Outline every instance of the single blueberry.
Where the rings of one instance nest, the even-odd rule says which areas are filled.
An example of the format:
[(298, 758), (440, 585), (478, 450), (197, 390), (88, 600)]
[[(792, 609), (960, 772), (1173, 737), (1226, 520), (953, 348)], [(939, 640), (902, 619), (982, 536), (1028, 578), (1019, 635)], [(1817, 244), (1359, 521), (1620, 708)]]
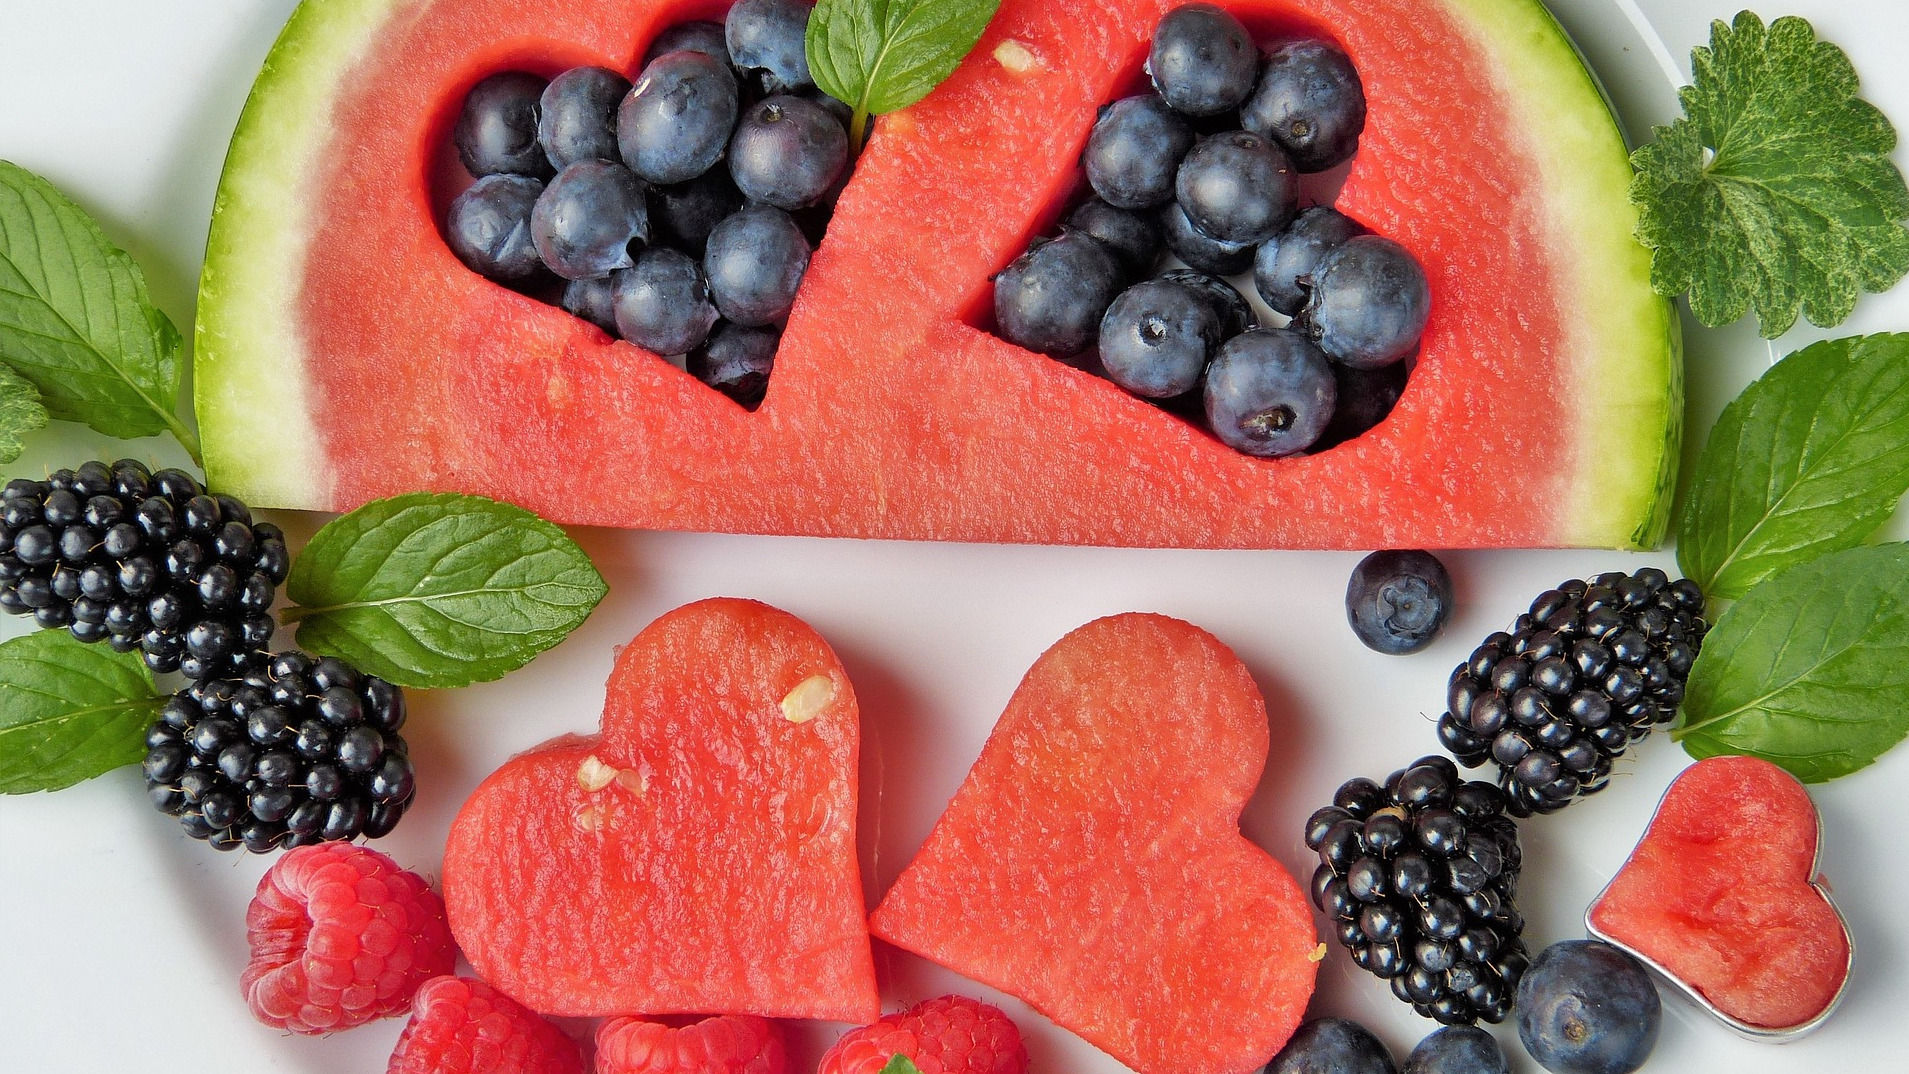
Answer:
[(1316, 451), (1350, 441), (1375, 427), (1388, 416), (1402, 394), (1408, 379), (1411, 362), (1401, 361), (1374, 369), (1361, 369), (1334, 362), (1332, 367), (1337, 387), (1337, 402), (1332, 420), (1315, 446)]
[(1554, 1074), (1626, 1074), (1642, 1066), (1655, 1046), (1661, 1022), (1661, 1000), (1644, 967), (1631, 956), (1598, 940), (1579, 940), (1554, 943), (1532, 959), (1516, 987), (1519, 1038), (1532, 1057)]
[(790, 92), (813, 85), (807, 56), (805, 37), (814, 0), (739, 0), (730, 8), (725, 21), (725, 39), (730, 59), (739, 68), (758, 73), (764, 91), (770, 93)]
[(1191, 116), (1211, 115), (1239, 107), (1251, 93), (1258, 75), (1259, 55), (1246, 28), (1234, 16), (1212, 4), (1194, 3), (1175, 8), (1160, 20), (1154, 32), (1147, 67), (1155, 88), (1172, 107)]
[(561, 73), (542, 92), (538, 140), (550, 163), (559, 170), (581, 159), (617, 159), (618, 150), (616, 131), (618, 107), (631, 87), (629, 81), (614, 71), (594, 66), (580, 66)]
[(688, 355), (686, 370), (703, 383), (731, 398), (747, 409), (754, 410), (764, 397), (780, 335), (774, 327), (750, 327), (724, 322), (716, 328), (705, 347)]
[(994, 308), (999, 335), (1016, 345), (1059, 358), (1073, 357), (1094, 344), (1101, 319), (1119, 289), (1119, 267), (1114, 257), (1102, 243), (1079, 232), (1065, 232), (1057, 238), (1037, 242), (994, 277)]
[(1300, 171), (1310, 173), (1329, 169), (1352, 158), (1366, 120), (1366, 102), (1359, 76), (1345, 52), (1329, 41), (1303, 40), (1283, 44), (1269, 55), (1256, 89), (1241, 111), (1241, 126), (1281, 144)]
[(446, 240), (452, 251), (465, 265), (486, 278), (501, 282), (516, 282), (532, 279), (544, 268), (532, 238), (531, 223), (534, 208), (545, 188), (541, 181), (527, 176), (495, 174), (484, 176), (453, 200), (447, 217)]
[(729, 143), (729, 170), (738, 188), (748, 198), (789, 211), (816, 204), (829, 193), (848, 165), (848, 138), (841, 124), (823, 107), (810, 100), (788, 95), (775, 95), (755, 104), (743, 114)]
[(1397, 1069), (1390, 1054), (1381, 1041), (1362, 1025), (1345, 1019), (1323, 1018), (1302, 1023), (1265, 1069), (1265, 1074), (1397, 1074)]
[(1172, 269), (1159, 274), (1158, 279), (1180, 283), (1193, 289), (1211, 304), (1219, 321), (1222, 340), (1229, 339), (1257, 325), (1256, 317), (1246, 297), (1236, 288), (1221, 278), (1194, 269)]
[(1345, 600), (1347, 618), (1357, 638), (1369, 648), (1382, 653), (1397, 655), (1415, 652), (1430, 644), (1449, 616), (1453, 602), (1452, 580), (1442, 563), (1427, 551), (1415, 550), (1379, 550), (1364, 557), (1354, 569), (1349, 580)]
[(1315, 206), (1302, 210), (1282, 230), (1259, 247), (1254, 261), (1254, 283), (1259, 294), (1271, 308), (1290, 317), (1299, 313), (1307, 299), (1311, 275), (1321, 258), (1349, 238), (1366, 232), (1365, 227), (1331, 207)]
[(1310, 294), (1295, 322), (1334, 360), (1359, 368), (1372, 368), (1398, 361), (1416, 350), (1430, 312), (1430, 292), (1425, 273), (1413, 256), (1398, 243), (1380, 236), (1364, 235), (1351, 237), (1324, 256), (1313, 273)]
[(1182, 160), (1175, 179), (1176, 200), (1194, 226), (1205, 235), (1224, 242), (1256, 244), (1272, 237), (1292, 219), (1297, 209), (1299, 192), (1298, 174), (1277, 144), (1247, 131), (1235, 131), (1203, 139)]
[(726, 218), (710, 233), (704, 258), (704, 271), (713, 300), (721, 315), (740, 325), (758, 327), (778, 323), (787, 316), (809, 262), (811, 247), (793, 220), (782, 210), (766, 205), (750, 205)]
[(1317, 439), (1332, 416), (1336, 389), (1326, 357), (1302, 335), (1281, 329), (1257, 328), (1226, 341), (1209, 365), (1205, 383), (1204, 404), (1209, 426), (1222, 441), (1244, 453), (1265, 457), (1281, 457), (1304, 451)]
[(702, 344), (719, 316), (700, 266), (688, 255), (672, 249), (653, 248), (644, 252), (633, 267), (613, 275), (613, 305), (616, 325), (622, 338), (660, 355), (684, 354)]
[(1225, 242), (1208, 236), (1193, 225), (1177, 201), (1168, 203), (1159, 214), (1168, 251), (1196, 271), (1216, 276), (1232, 276), (1248, 270), (1253, 264), (1256, 247), (1250, 243)]
[(685, 50), (699, 52), (726, 64), (730, 62), (724, 27), (721, 23), (700, 20), (675, 24), (661, 32), (646, 51), (640, 67), (646, 67), (657, 57), (672, 52)]
[(685, 182), (710, 170), (722, 157), (736, 124), (740, 99), (736, 79), (726, 64), (697, 51), (681, 51), (662, 55), (645, 67), (618, 109), (616, 123), (617, 141), (622, 161), (647, 182), (662, 184)]
[(540, 100), (547, 82), (538, 76), (522, 72), (500, 72), (478, 82), (466, 96), (453, 131), (453, 141), (462, 164), (474, 178), (494, 174), (518, 174), (544, 179), (554, 171), (538, 139)]
[(742, 207), (745, 199), (737, 189), (726, 168), (714, 168), (687, 183), (651, 187), (649, 209), (654, 241), (699, 256), (703, 253), (709, 235), (718, 223)]
[(1101, 111), (1091, 131), (1081, 160), (1091, 188), (1111, 205), (1127, 209), (1150, 208), (1165, 204), (1173, 197), (1175, 172), (1182, 157), (1194, 146), (1195, 137), (1185, 118), (1174, 112), (1158, 94), (1148, 93), (1118, 100)]
[(1068, 215), (1063, 226), (1088, 235), (1104, 244), (1115, 256), (1127, 279), (1144, 277), (1160, 258), (1163, 247), (1163, 237), (1158, 221), (1149, 215), (1115, 207), (1095, 196), (1084, 202)]
[(565, 279), (596, 278), (632, 264), (631, 246), (647, 243), (649, 232), (644, 186), (637, 176), (621, 164), (592, 159), (573, 163), (555, 177), (537, 200), (531, 216), (531, 236), (545, 265)]
[(616, 273), (609, 276), (568, 281), (560, 299), (560, 306), (567, 312), (591, 323), (613, 336), (618, 334), (613, 305), (614, 280)]
[(1135, 285), (1120, 294), (1108, 308), (1100, 324), (1098, 344), (1102, 366), (1108, 378), (1135, 395), (1159, 399), (1177, 397), (1197, 388), (1212, 350), (1220, 344), (1220, 321), (1209, 299), (1183, 284), (1164, 280), (1148, 280)]

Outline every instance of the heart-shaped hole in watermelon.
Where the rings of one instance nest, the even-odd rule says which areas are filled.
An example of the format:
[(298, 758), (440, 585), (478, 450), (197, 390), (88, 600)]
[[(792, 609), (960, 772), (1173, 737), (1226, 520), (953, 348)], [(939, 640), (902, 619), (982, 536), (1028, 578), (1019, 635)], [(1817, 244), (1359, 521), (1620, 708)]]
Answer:
[(655, 24), (630, 55), (604, 55), (557, 37), (503, 41), (483, 50), (461, 92), (442, 103), (429, 126), (429, 203), (440, 237), (467, 268), (501, 287), (573, 315), (679, 369), (751, 412), (761, 403), (795, 295), (854, 165), (847, 134), (849, 108), (813, 87), (801, 49), (809, 8), (799, 0), (748, 0), (742, 4), (658, 4)]
[[(1382, 422), (1405, 390), (1423, 326), (1424, 274), (1403, 248), (1379, 243), (1410, 264), (1421, 298), (1410, 342), (1378, 361), (1343, 352), (1306, 303), (1315, 296), (1314, 271), (1348, 239), (1374, 230), (1331, 207), (1353, 164), (1354, 149), (1316, 151), (1297, 136), (1321, 131), (1312, 111), (1346, 105), (1341, 142), (1355, 148), (1366, 105), (1348, 50), (1327, 27), (1295, 12), (1220, 13), (1210, 5), (1192, 5), (1161, 20), (1154, 39), (1133, 50), (1096, 115), (1078, 166), (1063, 176), (1016, 257), (993, 273), (962, 310), (967, 325), (1085, 372), (1254, 456), (1318, 453), (1358, 437)], [(1148, 53), (1173, 36), (1169, 21), (1194, 13), (1208, 24), (1235, 32), (1248, 53), (1245, 101), (1206, 115), (1183, 110), (1164, 99), (1173, 92), (1154, 76)], [(1275, 214), (1258, 238), (1231, 242), (1211, 237), (1184, 207), (1191, 159), (1234, 140), (1276, 168), (1283, 191), (1276, 196), (1231, 170), (1217, 178), (1264, 200)], [(1303, 357), (1310, 383), (1266, 385), (1254, 365)], [(1296, 441), (1282, 435), (1293, 420), (1314, 425)], [(1214, 71), (1209, 55), (1226, 51), (1216, 44), (1197, 53), (1204, 71)], [(1336, 102), (1317, 87), (1343, 74)], [(1288, 329), (1284, 332), (1233, 341), (1253, 329)], [(1296, 416), (1290, 402), (1304, 394), (1314, 396)], [(1220, 362), (1222, 351), (1243, 351)]]

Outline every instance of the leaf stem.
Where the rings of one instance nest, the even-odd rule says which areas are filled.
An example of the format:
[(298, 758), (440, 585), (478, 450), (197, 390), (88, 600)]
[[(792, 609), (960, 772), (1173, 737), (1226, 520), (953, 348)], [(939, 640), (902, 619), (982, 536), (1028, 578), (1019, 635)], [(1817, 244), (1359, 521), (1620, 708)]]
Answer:
[(870, 116), (865, 97), (855, 106), (851, 119), (849, 130), (849, 142), (851, 155), (858, 154), (866, 141)]

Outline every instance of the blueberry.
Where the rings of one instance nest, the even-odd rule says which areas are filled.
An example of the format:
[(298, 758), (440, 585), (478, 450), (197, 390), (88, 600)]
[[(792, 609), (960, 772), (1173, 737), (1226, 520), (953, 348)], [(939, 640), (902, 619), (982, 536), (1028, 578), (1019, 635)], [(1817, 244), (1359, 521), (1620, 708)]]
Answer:
[(1126, 277), (1130, 279), (1144, 277), (1161, 257), (1163, 238), (1158, 221), (1149, 215), (1115, 207), (1095, 196), (1084, 202), (1068, 215), (1063, 226), (1085, 234), (1101, 242), (1115, 257)]
[(704, 270), (715, 305), (722, 316), (741, 325), (757, 327), (778, 323), (788, 314), (812, 253), (808, 241), (788, 214), (771, 206), (751, 205), (726, 218), (710, 233), (704, 258)]
[(700, 176), (685, 183), (651, 188), (649, 209), (654, 241), (699, 256), (703, 253), (709, 235), (721, 221), (742, 207), (745, 199), (736, 188), (726, 168), (713, 168)]
[(1183, 284), (1204, 297), (1213, 307), (1220, 324), (1221, 339), (1226, 340), (1256, 325), (1256, 318), (1249, 302), (1240, 291), (1224, 280), (1212, 275), (1192, 269), (1173, 269), (1161, 273), (1158, 278)]
[(1519, 1038), (1532, 1057), (1554, 1074), (1627, 1074), (1645, 1064), (1656, 1042), (1661, 1020), (1660, 998), (1644, 967), (1629, 955), (1594, 939), (1557, 942), (1536, 955), (1516, 986)]
[(1375, 427), (1388, 416), (1402, 394), (1408, 379), (1410, 362), (1401, 361), (1374, 369), (1361, 369), (1334, 362), (1332, 368), (1337, 388), (1337, 399), (1333, 418), (1314, 449), (1322, 450), (1354, 439)]
[(1217, 276), (1231, 276), (1246, 271), (1253, 263), (1256, 247), (1250, 243), (1223, 242), (1207, 235), (1195, 227), (1177, 202), (1171, 202), (1161, 210), (1159, 217), (1169, 252), (1195, 270)]
[(616, 123), (619, 105), (631, 88), (629, 81), (616, 72), (601, 67), (581, 66), (565, 71), (552, 80), (542, 93), (538, 140), (551, 165), (559, 169), (583, 159), (617, 159)]
[(1102, 365), (1107, 377), (1131, 393), (1148, 398), (1170, 398), (1182, 395), (1198, 386), (1210, 354), (1220, 341), (1220, 321), (1209, 299), (1181, 283), (1149, 279), (1122, 292), (1108, 308), (1100, 324), (1098, 345)]
[(1058, 238), (1037, 242), (994, 277), (994, 306), (998, 331), (1008, 342), (1062, 359), (1076, 355), (1093, 346), (1100, 321), (1118, 291), (1119, 267), (1112, 254), (1098, 241), (1080, 232), (1065, 232)]
[(643, 59), (641, 67), (646, 67), (656, 58), (667, 53), (685, 50), (699, 52), (728, 65), (730, 59), (723, 24), (711, 21), (692, 21), (676, 24), (666, 29), (652, 42)]
[(681, 51), (662, 55), (645, 67), (617, 111), (617, 143), (623, 161), (645, 181), (661, 184), (685, 182), (710, 170), (722, 157), (736, 124), (740, 101), (738, 85), (727, 64), (699, 52)]
[(738, 189), (748, 198), (790, 211), (815, 204), (828, 194), (848, 164), (848, 140), (844, 128), (827, 110), (810, 100), (788, 95), (775, 95), (755, 104), (741, 116), (729, 145), (729, 169)]
[(654, 248), (644, 252), (632, 268), (613, 275), (613, 305), (615, 322), (622, 338), (660, 355), (685, 354), (702, 343), (719, 316), (700, 266), (688, 255), (672, 249)]
[(1150, 208), (1165, 204), (1173, 197), (1174, 174), (1182, 157), (1192, 148), (1195, 138), (1185, 119), (1173, 111), (1159, 95), (1150, 93), (1121, 99), (1102, 109), (1090, 133), (1081, 161), (1092, 190), (1111, 205), (1125, 209)]
[(649, 232), (644, 186), (635, 174), (621, 164), (595, 159), (576, 162), (557, 174), (537, 200), (531, 216), (531, 236), (545, 265), (565, 279), (595, 278), (632, 265), (631, 246), (647, 243)]
[(744, 326), (727, 323), (718, 326), (704, 348), (690, 354), (686, 366), (687, 371), (701, 381), (751, 410), (759, 405), (765, 393), (780, 335), (774, 328)]
[(1398, 243), (1376, 235), (1353, 236), (1323, 257), (1313, 273), (1311, 293), (1296, 321), (1335, 360), (1359, 368), (1372, 368), (1400, 360), (1416, 349), (1431, 308), (1428, 282), (1418, 262)]
[(770, 93), (789, 92), (813, 85), (807, 58), (805, 38), (813, 0), (739, 0), (728, 12), (725, 23), (725, 39), (730, 59), (737, 67), (758, 73), (763, 89)]
[(1307, 300), (1311, 274), (1323, 256), (1353, 236), (1366, 233), (1364, 227), (1336, 210), (1325, 206), (1314, 206), (1301, 211), (1286, 227), (1259, 247), (1254, 261), (1254, 283), (1259, 294), (1271, 308), (1290, 317), (1298, 314)]
[(1345, 598), (1348, 621), (1361, 642), (1377, 652), (1397, 655), (1418, 651), (1430, 643), (1448, 618), (1453, 600), (1452, 581), (1440, 560), (1422, 550), (1384, 550), (1370, 553), (1353, 569)]
[(1295, 215), (1299, 194), (1298, 175), (1277, 144), (1247, 131), (1235, 131), (1203, 139), (1183, 158), (1175, 178), (1176, 199), (1193, 225), (1206, 236), (1225, 242), (1256, 244), (1274, 236)]
[(560, 299), (560, 306), (567, 312), (591, 323), (613, 336), (618, 334), (612, 301), (616, 274), (604, 277), (568, 281)]
[(523, 72), (503, 72), (489, 76), (476, 84), (465, 98), (453, 132), (454, 145), (466, 170), (475, 178), (493, 174), (517, 174), (546, 179), (554, 171), (538, 140), (540, 99), (546, 85), (545, 79)]
[(495, 174), (484, 176), (453, 200), (447, 217), (446, 240), (453, 253), (468, 267), (488, 279), (503, 282), (523, 281), (534, 277), (544, 268), (532, 239), (531, 222), (533, 210), (545, 188), (540, 180), (520, 175)]
[(1251, 95), (1258, 73), (1259, 55), (1246, 28), (1232, 15), (1211, 4), (1194, 3), (1171, 10), (1156, 26), (1146, 68), (1162, 98), (1178, 111), (1195, 116), (1211, 115), (1239, 107)]
[(1366, 120), (1366, 102), (1359, 76), (1344, 51), (1326, 40), (1302, 40), (1284, 44), (1269, 55), (1258, 86), (1241, 111), (1242, 127), (1280, 143), (1300, 171), (1310, 173), (1332, 168), (1352, 158)]
[(1388, 1050), (1369, 1030), (1355, 1022), (1332, 1017), (1303, 1022), (1265, 1069), (1265, 1074), (1397, 1074), (1397, 1068)]
[(1258, 328), (1226, 341), (1209, 366), (1205, 382), (1204, 405), (1210, 428), (1225, 443), (1244, 453), (1266, 457), (1286, 456), (1305, 450), (1320, 436), (1333, 411), (1336, 390), (1326, 357), (1301, 335), (1286, 330)]

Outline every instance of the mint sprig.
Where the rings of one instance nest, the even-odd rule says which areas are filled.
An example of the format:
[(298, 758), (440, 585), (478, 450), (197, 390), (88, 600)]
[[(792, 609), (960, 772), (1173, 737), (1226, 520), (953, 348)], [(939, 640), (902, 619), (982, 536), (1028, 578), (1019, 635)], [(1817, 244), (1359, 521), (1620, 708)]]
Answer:
[(1686, 117), (1654, 131), (1654, 141), (1634, 151), (1631, 199), (1641, 208), (1636, 237), (1652, 251), (1652, 287), (1668, 297), (1688, 291), (1691, 310), (1704, 325), (1726, 325), (1754, 307), (1762, 335), (1771, 339), (1793, 326), (1799, 311), (1819, 327), (1839, 324), (1849, 315), (1860, 293), (1885, 291), (1909, 272), (1909, 187), (1889, 157), (1897, 136), (1882, 113), (1858, 96), (1858, 77), (1844, 52), (1818, 39), (1809, 23), (1797, 17), (1778, 18), (1768, 26), (1745, 10), (1730, 23), (1713, 22), (1710, 45), (1692, 51), (1693, 82), (1679, 93)]
[(899, 1053), (892, 1056), (878, 1074), (921, 1074), (919, 1067), (907, 1056)]
[(588, 557), (560, 528), (521, 508), (476, 496), (417, 493), (372, 502), (321, 527), (297, 558), (286, 582), (285, 594), (297, 605), (284, 611), (284, 620), (297, 623), (297, 641), (308, 650), (340, 657), (361, 670), (405, 687), (454, 687), (499, 678), (560, 641), (586, 619), (608, 588)]
[(145, 732), (164, 704), (151, 675), (137, 654), (117, 654), (105, 646), (80, 643), (63, 631), (44, 631), (0, 643), (0, 793), (22, 793), (60, 789), (140, 760), (145, 752)]
[(1808, 783), (1831, 779), (1865, 767), (1909, 734), (1909, 545), (1892, 543), (1842, 551), (1784, 570), (1754, 588), (1719, 618), (1690, 673), (1682, 714), (1670, 733), (1695, 757), (1745, 753), (1774, 762)]
[(864, 139), (869, 115), (889, 113), (917, 102), (945, 80), (973, 48), (999, 7), (999, 0), (819, 0), (811, 15), (804, 41), (811, 71), (819, 89), (851, 106), (850, 145), (859, 147)]
[(181, 336), (168, 318), (152, 302), (142, 273), (128, 254), (111, 243), (90, 216), (42, 178), (11, 163), (0, 160), (0, 360), (36, 387), (51, 418), (81, 422), (107, 436), (132, 439), (170, 431), (196, 460), (199, 453), (197, 436), (179, 415), (183, 369)]
[(1887, 334), (1822, 341), (1784, 357), (1726, 407), (1704, 444), (1678, 524), (1677, 553), (1681, 569), (1712, 598), (1737, 598), (1779, 571), (1825, 553), (1857, 546), (1883, 526), (1909, 487), (1909, 335)]
[(4, 365), (0, 365), (0, 463), (9, 463), (17, 459), (24, 449), (23, 437), (27, 434), (45, 426), (49, 417), (36, 388), (29, 382)]

